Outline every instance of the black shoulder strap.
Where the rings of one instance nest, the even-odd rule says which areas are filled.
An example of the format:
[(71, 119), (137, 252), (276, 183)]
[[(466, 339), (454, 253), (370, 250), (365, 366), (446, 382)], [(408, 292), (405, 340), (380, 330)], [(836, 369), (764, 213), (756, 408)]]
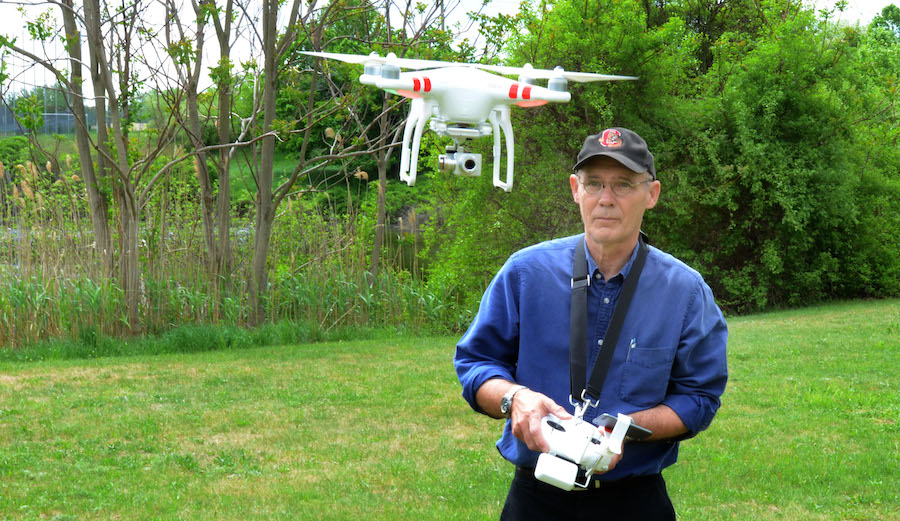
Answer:
[(625, 318), (646, 260), (649, 249), (645, 236), (641, 233), (638, 242), (639, 246), (637, 256), (625, 281), (603, 340), (603, 346), (591, 372), (590, 380), (585, 386), (587, 358), (586, 344), (587, 326), (587, 291), (590, 283), (583, 237), (576, 248), (573, 268), (570, 331), (570, 365), (571, 399), (580, 401), (583, 392), (585, 400), (596, 401), (599, 397), (610, 366), (611, 362)]
[(570, 360), (570, 399), (575, 400), (580, 398), (586, 384), (587, 358), (586, 352), (587, 314), (587, 292), (590, 285), (585, 249), (585, 240), (583, 236), (576, 247), (571, 285), (570, 346), (569, 356)]

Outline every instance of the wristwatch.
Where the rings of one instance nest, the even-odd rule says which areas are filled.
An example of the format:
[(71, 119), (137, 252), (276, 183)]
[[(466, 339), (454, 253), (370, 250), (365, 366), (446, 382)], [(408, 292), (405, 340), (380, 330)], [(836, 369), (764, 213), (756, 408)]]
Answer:
[(504, 417), (509, 418), (511, 417), (511, 410), (514, 397), (516, 393), (525, 388), (525, 386), (518, 385), (513, 387), (501, 398), (500, 405), (500, 410)]

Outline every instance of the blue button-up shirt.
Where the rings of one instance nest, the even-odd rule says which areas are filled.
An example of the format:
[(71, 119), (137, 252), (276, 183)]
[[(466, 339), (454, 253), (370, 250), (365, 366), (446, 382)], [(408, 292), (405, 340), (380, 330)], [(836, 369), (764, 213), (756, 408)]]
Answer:
[[(664, 403), (680, 417), (692, 436), (709, 426), (718, 408), (727, 377), (726, 358), (727, 326), (708, 286), (694, 269), (652, 246), (629, 309), (597, 407), (587, 412), (584, 419), (590, 420), (603, 412), (628, 414)], [(510, 257), (485, 291), (478, 314), (457, 346), (455, 365), (467, 402), (481, 413), (474, 396), (481, 385), (489, 379), (502, 378), (545, 394), (571, 412), (569, 362), (570, 287), (575, 249), (582, 235), (545, 242), (519, 251)], [(592, 281), (588, 291), (588, 378), (601, 348), (602, 341), (622, 286), (637, 253), (637, 247), (621, 273), (606, 282), (588, 252), (587, 258)], [(599, 479), (613, 480), (628, 476), (655, 474), (677, 460), (678, 441), (666, 441), (628, 444), (622, 462)], [(538, 455), (513, 436), (509, 420), (496, 447), (505, 458), (519, 466), (534, 467)]]

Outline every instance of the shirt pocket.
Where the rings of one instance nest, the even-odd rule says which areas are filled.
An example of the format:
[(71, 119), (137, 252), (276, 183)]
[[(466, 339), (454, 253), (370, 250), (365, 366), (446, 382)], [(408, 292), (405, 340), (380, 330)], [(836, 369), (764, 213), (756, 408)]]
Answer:
[(619, 391), (619, 398), (627, 403), (643, 407), (652, 407), (662, 402), (666, 394), (675, 350), (670, 348), (630, 348), (624, 366)]

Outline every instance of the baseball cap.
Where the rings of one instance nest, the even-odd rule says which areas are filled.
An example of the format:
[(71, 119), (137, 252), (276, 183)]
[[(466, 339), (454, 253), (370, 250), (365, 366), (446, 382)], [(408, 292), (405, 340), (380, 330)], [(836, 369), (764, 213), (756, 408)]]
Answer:
[(576, 163), (572, 171), (576, 172), (589, 161), (595, 157), (606, 156), (614, 159), (633, 171), (639, 173), (649, 172), (655, 180), (656, 174), (653, 155), (649, 150), (646, 142), (637, 133), (624, 128), (616, 127), (606, 129), (597, 134), (589, 136), (578, 154)]

